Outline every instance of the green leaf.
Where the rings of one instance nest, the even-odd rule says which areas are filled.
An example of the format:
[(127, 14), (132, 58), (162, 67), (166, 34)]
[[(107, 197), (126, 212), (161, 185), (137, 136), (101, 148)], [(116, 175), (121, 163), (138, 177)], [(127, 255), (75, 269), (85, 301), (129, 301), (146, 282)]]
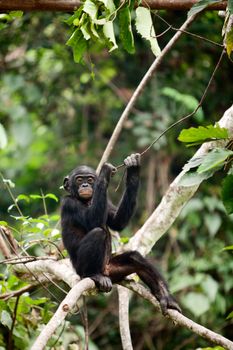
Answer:
[(33, 195), (28, 196), (32, 199), (41, 199), (44, 197), (40, 195), (35, 195), (37, 194)]
[(89, 22), (87, 22), (81, 26), (80, 29), (82, 33), (85, 40), (89, 40), (91, 37), (91, 36), (89, 32), (88, 25), (89, 27)]
[(233, 175), (229, 175), (223, 180), (222, 187), (222, 194), (221, 192), (223, 203), (228, 214), (232, 214), (233, 212)]
[(6, 146), (8, 141), (7, 139), (7, 135), (5, 129), (1, 123), (0, 124), (0, 149), (4, 149)]
[(218, 284), (210, 275), (206, 275), (201, 284), (202, 289), (208, 297), (211, 302), (214, 302), (218, 291)]
[(152, 52), (153, 52), (155, 56), (159, 56), (161, 52), (160, 48), (158, 44), (154, 28), (152, 21), (151, 14), (150, 10), (144, 7), (139, 6), (136, 10), (136, 28), (138, 33), (144, 38), (150, 42)]
[(5, 310), (3, 310), (1, 314), (0, 321), (1, 324), (7, 327), (9, 328), (7, 329), (11, 329), (12, 323), (12, 319), (9, 313)]
[(131, 24), (131, 16), (129, 7), (127, 6), (128, 7), (124, 7), (118, 12), (119, 24), (120, 32), (120, 36), (123, 46), (128, 53), (132, 54), (135, 52), (134, 39)]
[(48, 194), (47, 195), (46, 193), (45, 198), (49, 198), (55, 200), (57, 202), (58, 202), (58, 198), (56, 197), (57, 196), (51, 193)]
[(23, 16), (23, 11), (17, 10), (19, 11), (10, 11), (9, 14), (12, 18), (19, 18)]
[(212, 150), (203, 158), (203, 163), (198, 167), (197, 172), (200, 174), (204, 172), (206, 172), (215, 168), (219, 168), (223, 165), (225, 161), (229, 156), (233, 155), (233, 151), (221, 148), (217, 148)]
[(178, 137), (178, 140), (182, 142), (190, 143), (203, 142), (211, 140), (222, 139), (227, 139), (228, 137), (228, 130), (225, 128), (221, 128), (217, 123), (215, 126), (211, 125), (204, 127), (205, 126), (200, 126), (197, 128), (192, 127), (188, 129), (183, 129), (180, 133)]
[[(181, 105), (185, 106), (189, 111), (191, 111), (195, 110), (198, 105), (199, 102), (198, 101), (195, 97), (186, 93), (182, 93), (177, 90), (177, 89), (169, 87), (164, 87), (161, 91), (163, 95), (164, 95), (172, 99)], [(195, 114), (196, 117), (199, 117), (199, 119), (203, 119), (203, 112), (202, 108), (199, 108)]]
[(186, 307), (196, 316), (199, 316), (206, 312), (209, 309), (210, 305), (209, 299), (204, 295), (200, 293), (198, 293), (190, 292), (183, 297), (183, 302)]
[(223, 248), (223, 251), (232, 250), (233, 250), (233, 245), (229, 246), (227, 246)]
[(233, 317), (233, 311), (231, 312), (230, 313), (227, 317), (226, 319), (229, 320), (227, 319), (232, 319)]
[(226, 33), (226, 37), (225, 40), (227, 53), (229, 57), (230, 57), (233, 50), (233, 28), (232, 28)]
[(21, 200), (23, 200), (27, 202), (28, 204), (30, 201), (30, 197), (26, 195), (22, 194), (18, 196), (17, 196), (16, 200), (17, 202)]
[(8, 225), (8, 223), (4, 221), (0, 221), (0, 226), (3, 226), (7, 227)]
[(212, 213), (210, 214), (206, 214), (204, 218), (204, 221), (206, 226), (208, 230), (210, 235), (213, 237), (215, 236), (219, 229), (221, 225), (222, 221), (220, 215), (216, 213)]
[(113, 0), (98, 0), (103, 3), (106, 9), (108, 9), (110, 14), (114, 12), (115, 10), (115, 6)]
[(87, 43), (83, 36), (83, 35), (81, 31), (78, 27), (67, 42), (66, 44), (69, 46), (71, 46), (73, 50), (74, 60), (77, 64), (78, 63), (82, 60), (83, 56), (87, 49)]
[(188, 13), (188, 17), (189, 17), (200, 12), (208, 6), (208, 5), (216, 3), (221, 2), (221, 0), (201, 0), (199, 1), (193, 5), (189, 12)]
[(203, 181), (207, 179), (213, 175), (214, 173), (214, 171), (209, 171), (201, 174), (194, 172), (185, 173), (181, 178), (179, 181), (179, 185), (182, 186), (186, 187), (198, 185)]
[(103, 32), (105, 36), (108, 40), (110, 42), (111, 48), (109, 51), (110, 52), (118, 48), (118, 45), (116, 43), (114, 31), (113, 22), (111, 21), (109, 21), (103, 25)]
[(88, 14), (91, 18), (92, 19), (96, 19), (97, 17), (98, 8), (95, 3), (94, 3), (90, 0), (86, 0), (83, 7), (83, 11)]
[(71, 16), (66, 20), (64, 22), (71, 26), (73, 23), (74, 25), (74, 21), (78, 19), (79, 20), (83, 10), (83, 6), (80, 6), (78, 10), (76, 10), (72, 16)]
[(187, 173), (190, 169), (194, 168), (197, 168), (201, 163), (202, 165), (202, 163), (204, 156), (199, 156), (201, 157), (194, 157), (189, 160), (188, 163), (185, 164), (183, 168), (183, 171), (184, 169)]

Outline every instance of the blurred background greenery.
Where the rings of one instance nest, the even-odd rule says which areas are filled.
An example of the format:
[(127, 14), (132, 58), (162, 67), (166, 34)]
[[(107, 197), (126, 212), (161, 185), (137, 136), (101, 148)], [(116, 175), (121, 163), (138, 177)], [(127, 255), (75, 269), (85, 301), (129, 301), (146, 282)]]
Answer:
[[(60, 199), (64, 194), (60, 187), (66, 174), (78, 164), (87, 164), (96, 167), (125, 105), (154, 59), (149, 47), (136, 35), (136, 55), (129, 55), (121, 48), (110, 54), (98, 45), (91, 46), (85, 64), (74, 64), (71, 49), (65, 45), (69, 35), (69, 29), (64, 22), (68, 15), (57, 13), (27, 13), (0, 31), (0, 122), (7, 136), (7, 144), (0, 152), (0, 171), (5, 179), (9, 179), (15, 183), (14, 196), (53, 193)], [(233, 307), (232, 253), (221, 249), (232, 244), (233, 219), (225, 213), (220, 196), (221, 173), (216, 175), (202, 184), (198, 192), (185, 208), (180, 217), (166, 235), (160, 239), (150, 255), (151, 260), (160, 267), (187, 316), (233, 340), (232, 319), (226, 320)], [(166, 57), (156, 75), (147, 87), (127, 121), (109, 161), (117, 166), (130, 153), (143, 151), (166, 127), (186, 114), (193, 111), (201, 97), (221, 53), (220, 47), (185, 34)], [(158, 203), (168, 186), (195, 150), (186, 148), (176, 140), (179, 132), (184, 127), (213, 124), (233, 102), (232, 86), (233, 76), (232, 63), (225, 57), (212, 84), (202, 108), (192, 120), (187, 121), (162, 138), (142, 160), (142, 179), (138, 209), (133, 221), (123, 234), (128, 239), (142, 224)], [(166, 319), (155, 313), (149, 304), (134, 295), (130, 307), (130, 322), (134, 349), (166, 350), (193, 349), (205, 347), (209, 344), (185, 329), (176, 328)], [(111, 295), (88, 298), (88, 306), (91, 346), (96, 349), (121, 349), (117, 317), (117, 296), (115, 290)], [(40, 324), (46, 321), (47, 311), (51, 312), (51, 306), (42, 297), (52, 298), (45, 290), (34, 289), (29, 296), (21, 297), (21, 313), (18, 312), (14, 332), (15, 349), (27, 349)], [(15, 220), (15, 208), (7, 209), (13, 202), (2, 181), (0, 187), (0, 220), (6, 221), (15, 229), (17, 238), (27, 243), (38, 237), (49, 237), (55, 226), (54, 241), (59, 239), (57, 216), (60, 204), (52, 198), (46, 198), (46, 212), (56, 216), (50, 222), (50, 229), (45, 225), (43, 235), (40, 226), (33, 230), (26, 225), (19, 227), (19, 221)], [(215, 12), (206, 12), (200, 16), (189, 29), (193, 32), (221, 44), (222, 21)], [(73, 315), (66, 324), (62, 335), (55, 348), (59, 350), (59, 341), (67, 344), (78, 336), (82, 338), (83, 330), (80, 315)], [(45, 214), (45, 205), (35, 197), (21, 197), (20, 206), (25, 216), (37, 218)], [(13, 312), (15, 301), (13, 297), (7, 305), (0, 301), (0, 349), (7, 349), (7, 335), (10, 328), (3, 315)], [(1, 267), (1, 291), (19, 287), (21, 282), (13, 277), (8, 269)], [(179, 27), (185, 19), (186, 13), (160, 11), (159, 14), (175, 27)], [(116, 194), (114, 190), (120, 178), (120, 173), (112, 182), (110, 191), (114, 200), (118, 201), (122, 187)], [(159, 38), (160, 47), (164, 46), (175, 32), (171, 30)], [(56, 298), (51, 300), (54, 304), (65, 297), (54, 285), (51, 289)], [(166, 29), (165, 23), (154, 17), (157, 35)], [(32, 303), (39, 297), (41, 308)]]

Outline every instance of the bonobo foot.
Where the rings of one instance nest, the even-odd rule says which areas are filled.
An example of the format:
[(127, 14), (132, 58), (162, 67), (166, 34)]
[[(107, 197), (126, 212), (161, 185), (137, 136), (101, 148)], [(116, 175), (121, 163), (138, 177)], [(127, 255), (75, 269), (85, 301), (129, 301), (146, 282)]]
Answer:
[(167, 295), (169, 296), (163, 296), (159, 301), (163, 316), (167, 314), (168, 309), (173, 309), (178, 311), (178, 312), (182, 313), (182, 311), (175, 299), (174, 299), (172, 295)]
[(112, 287), (112, 282), (110, 278), (106, 276), (99, 274), (92, 276), (89, 277), (95, 282), (97, 288), (102, 292), (106, 292), (106, 293), (111, 291)]

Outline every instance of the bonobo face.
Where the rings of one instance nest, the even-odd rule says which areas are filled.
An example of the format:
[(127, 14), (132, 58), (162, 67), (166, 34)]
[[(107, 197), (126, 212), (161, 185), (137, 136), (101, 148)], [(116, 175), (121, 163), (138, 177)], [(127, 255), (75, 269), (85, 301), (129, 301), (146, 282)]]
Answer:
[(93, 186), (95, 181), (95, 177), (91, 174), (84, 174), (86, 175), (77, 174), (74, 180), (76, 184), (78, 190), (78, 194), (80, 198), (84, 199), (88, 199), (92, 198), (93, 192)]
[(79, 166), (71, 172), (69, 176), (64, 179), (64, 188), (72, 195), (84, 201), (89, 200), (92, 198), (94, 185), (96, 178), (97, 177), (95, 172), (92, 168), (85, 166)]

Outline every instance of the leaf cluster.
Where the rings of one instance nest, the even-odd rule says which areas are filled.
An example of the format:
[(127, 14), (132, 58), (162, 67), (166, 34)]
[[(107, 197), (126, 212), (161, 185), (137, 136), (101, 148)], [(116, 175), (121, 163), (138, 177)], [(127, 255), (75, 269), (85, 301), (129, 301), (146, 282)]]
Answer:
[(135, 25), (137, 31), (141, 37), (149, 41), (152, 51), (156, 56), (160, 53), (160, 49), (158, 45), (152, 20), (150, 10), (140, 6), (134, 12), (134, 1), (126, 1), (122, 3), (118, 1), (108, 0), (85, 0), (83, 3), (66, 22), (72, 29), (72, 34), (66, 44), (72, 47), (75, 62), (82, 62), (84, 53), (87, 51), (88, 46), (97, 41), (102, 46), (108, 48), (110, 52), (118, 48), (116, 36), (117, 36), (123, 47), (128, 53), (133, 54), (135, 51), (134, 37), (132, 27), (132, 19), (135, 15)]
[[(224, 167), (228, 169), (228, 174), (222, 184), (222, 197), (227, 213), (229, 214), (233, 213), (233, 167), (232, 163), (233, 159), (233, 151), (230, 149), (231, 145), (230, 141), (225, 148), (218, 147), (214, 147), (206, 154), (192, 158), (184, 167), (185, 173), (180, 180), (180, 184), (184, 186), (190, 186), (199, 184), (204, 180), (210, 177), (218, 170)], [(216, 125), (200, 126), (196, 128), (192, 127), (188, 129), (183, 129), (178, 138), (180, 141), (185, 143), (189, 146), (198, 145), (208, 141), (227, 140), (229, 139), (228, 130), (225, 128), (221, 128), (217, 123)]]

